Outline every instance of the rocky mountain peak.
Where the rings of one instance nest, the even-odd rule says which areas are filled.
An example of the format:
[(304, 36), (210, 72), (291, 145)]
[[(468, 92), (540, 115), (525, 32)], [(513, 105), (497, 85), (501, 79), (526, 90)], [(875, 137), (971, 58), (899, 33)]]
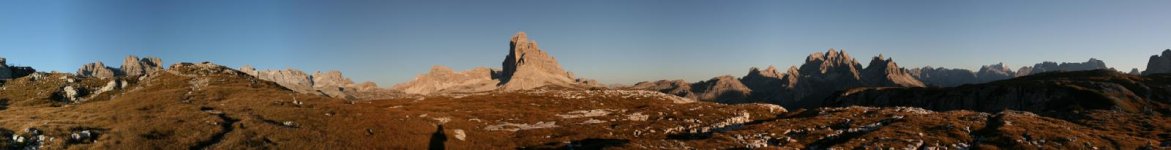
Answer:
[(313, 86), (316, 88), (342, 87), (353, 86), (354, 82), (349, 78), (344, 76), (340, 71), (336, 70), (326, 71), (327, 72), (316, 71), (311, 77), (313, 81)]
[(988, 65), (981, 66), (979, 72), (988, 72), (999, 73), (1012, 74), (1013, 71), (1009, 67), (1005, 65), (1001, 62), (996, 64)]
[(1167, 49), (1162, 51), (1161, 55), (1152, 55), (1149, 59), (1146, 69), (1140, 74), (1146, 75), (1164, 73), (1171, 73), (1171, 49)]
[(873, 84), (881, 86), (917, 87), (924, 87), (923, 83), (910, 74), (907, 70), (900, 67), (890, 58), (885, 58), (881, 55), (874, 57), (862, 73), (865, 77), (864, 80)]
[(823, 53), (814, 52), (807, 57), (806, 61), (800, 68), (801, 74), (805, 75), (836, 74), (847, 74), (856, 79), (860, 78), (858, 72), (862, 67), (858, 62), (843, 51), (837, 51), (832, 48)]
[(764, 70), (760, 70), (759, 68), (754, 67), (750, 68), (749, 73), (744, 78), (757, 77), (781, 78), (781, 73), (777, 71), (776, 67), (771, 65), (769, 67)]
[(125, 76), (137, 76), (144, 75), (151, 72), (163, 70), (163, 63), (161, 58), (155, 57), (150, 57), (140, 58), (134, 55), (130, 55), (125, 58), (122, 65), (120, 69)]
[(103, 78), (113, 78), (118, 74), (115, 69), (108, 67), (101, 61), (97, 61), (95, 62), (86, 64), (79, 68), (76, 74), (80, 76), (94, 77)]
[(100, 61), (98, 61), (84, 65), (77, 70), (77, 75), (82, 76), (104, 78), (123, 77), (132, 76), (130, 77), (145, 75), (151, 72), (160, 71), (164, 70), (163, 65), (164, 65), (162, 59), (155, 57), (150, 57), (140, 58), (133, 55), (128, 55), (123, 61), (122, 65), (118, 68), (114, 68), (107, 66)]
[(463, 93), (502, 90), (506, 91), (531, 89), (546, 86), (556, 86), (573, 88), (592, 87), (597, 86), (595, 81), (587, 79), (578, 79), (571, 73), (563, 69), (554, 57), (539, 48), (535, 41), (528, 39), (527, 34), (523, 32), (519, 32), (512, 36), (509, 42), (509, 53), (502, 62), (502, 70), (497, 70), (480, 67), (461, 72), (456, 72), (450, 68), (442, 66), (433, 66), (429, 72), (418, 76), (413, 80), (408, 82), (394, 85), (393, 90), (400, 91), (410, 94)]
[(502, 64), (503, 69), (500, 73), (500, 84), (502, 89), (507, 90), (531, 89), (546, 85), (570, 85), (576, 83), (576, 80), (572, 74), (564, 70), (554, 57), (539, 48), (536, 42), (529, 40), (524, 32), (519, 32), (510, 39), (510, 49), (508, 54)]

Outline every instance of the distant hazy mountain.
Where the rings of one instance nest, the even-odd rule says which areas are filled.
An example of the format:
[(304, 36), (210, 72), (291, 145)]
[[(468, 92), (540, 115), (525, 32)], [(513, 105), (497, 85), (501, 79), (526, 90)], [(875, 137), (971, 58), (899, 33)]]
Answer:
[(880, 56), (874, 57), (865, 69), (852, 57), (843, 51), (831, 49), (823, 53), (819, 52), (812, 53), (808, 56), (805, 63), (799, 67), (790, 67), (786, 73), (782, 74), (773, 66), (763, 70), (752, 68), (748, 74), (738, 80), (731, 76), (723, 76), (704, 81), (693, 83), (686, 83), (681, 80), (663, 80), (652, 82), (640, 82), (628, 88), (651, 90), (702, 100), (729, 103), (763, 102), (780, 104), (786, 107), (805, 107), (814, 104), (835, 91), (855, 87), (921, 87), (925, 85), (913, 76), (911, 72), (899, 67), (892, 59)]

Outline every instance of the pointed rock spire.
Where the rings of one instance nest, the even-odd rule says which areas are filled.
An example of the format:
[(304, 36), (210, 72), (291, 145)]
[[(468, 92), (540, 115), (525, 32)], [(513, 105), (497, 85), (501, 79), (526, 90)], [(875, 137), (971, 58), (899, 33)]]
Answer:
[(547, 85), (559, 85), (568, 86), (576, 83), (576, 80), (572, 74), (562, 69), (555, 58), (551, 56), (539, 48), (536, 42), (529, 40), (524, 32), (518, 32), (510, 39), (510, 49), (508, 54), (502, 64), (503, 69), (500, 73), (500, 85), (502, 89), (507, 90), (531, 89)]

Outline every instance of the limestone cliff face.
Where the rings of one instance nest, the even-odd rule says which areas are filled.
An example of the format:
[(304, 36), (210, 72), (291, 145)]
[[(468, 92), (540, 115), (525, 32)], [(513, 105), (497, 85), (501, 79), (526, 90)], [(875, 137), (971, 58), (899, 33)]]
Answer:
[(501, 89), (506, 90), (513, 90), (530, 89), (548, 85), (572, 86), (577, 82), (572, 74), (562, 69), (555, 58), (539, 48), (536, 42), (529, 40), (525, 32), (519, 32), (512, 37), (510, 41), (510, 51), (502, 63), (503, 69), (500, 73)]
[(313, 83), (313, 88), (319, 88), (338, 87), (353, 86), (354, 82), (348, 78), (344, 76), (340, 71), (335, 70), (331, 71), (327, 71), (325, 72), (317, 71), (312, 75)]
[(92, 77), (103, 78), (113, 78), (117, 74), (115, 69), (108, 67), (103, 63), (99, 61), (87, 64), (86, 64), (79, 68), (76, 74), (80, 76)]
[(336, 98), (349, 99), (361, 99), (378, 98), (376, 97), (366, 97), (366, 95), (375, 95), (382, 91), (377, 85), (371, 82), (367, 82), (360, 84), (355, 84), (350, 78), (346, 77), (339, 71), (317, 71), (310, 75), (300, 70), (291, 68), (283, 70), (258, 70), (248, 65), (239, 68), (239, 70), (244, 73), (253, 76), (259, 79), (274, 82), (296, 92), (323, 95)]
[(258, 79), (265, 80), (275, 82), (291, 90), (300, 92), (305, 93), (312, 93), (316, 91), (313, 88), (313, 84), (312, 80), (309, 75), (298, 69), (290, 68), (283, 70), (257, 70), (250, 66), (243, 66), (240, 70), (245, 73), (257, 77)]
[(494, 70), (481, 67), (463, 72), (454, 72), (450, 68), (439, 66), (433, 67), (429, 73), (418, 75), (415, 80), (395, 85), (393, 90), (411, 94), (431, 94), (478, 92), (497, 90), (507, 91), (532, 89), (549, 86), (571, 88), (583, 88), (598, 87), (598, 83), (594, 80), (575, 78), (573, 74), (563, 69), (556, 59), (540, 48), (535, 41), (529, 40), (525, 32), (518, 32), (509, 40), (509, 52), (502, 62), (503, 70)]
[(160, 71), (164, 70), (163, 65), (164, 65), (162, 59), (155, 57), (150, 57), (140, 58), (131, 54), (123, 60), (121, 67), (115, 68), (110, 67), (99, 61), (87, 64), (80, 68), (78, 70), (76, 74), (80, 76), (87, 77), (107, 78), (122, 77), (136, 77), (146, 75), (152, 72)]
[(500, 81), (492, 78), (495, 71), (487, 68), (479, 67), (466, 71), (460, 72), (456, 72), (447, 67), (438, 65), (432, 67), (428, 73), (420, 75), (413, 80), (409, 82), (398, 84), (391, 88), (408, 94), (422, 94), (445, 93), (472, 92), (478, 92), (495, 90)]
[(161, 58), (155, 57), (150, 57), (140, 58), (132, 55), (125, 58), (121, 67), (120, 68), (122, 75), (129, 76), (139, 76), (147, 74), (151, 72), (160, 71), (164, 69), (162, 66), (163, 62)]

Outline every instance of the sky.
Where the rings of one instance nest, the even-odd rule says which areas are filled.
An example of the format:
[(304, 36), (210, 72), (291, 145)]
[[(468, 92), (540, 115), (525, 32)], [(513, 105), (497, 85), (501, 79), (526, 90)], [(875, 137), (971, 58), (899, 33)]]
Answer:
[(701, 1), (679, 0), (607, 0), (585, 1), (509, 0), (490, 1), (294, 0), (51, 0), (0, 0), (0, 57), (7, 57), (10, 65), (31, 66), (41, 71), (73, 72), (83, 64), (98, 61), (117, 68), (127, 55), (162, 57), (165, 63), (209, 61), (234, 68), (248, 64), (261, 69), (339, 70), (356, 81), (373, 81), (384, 87), (411, 80), (434, 65), (443, 65), (462, 70), (479, 66), (499, 68), (508, 50), (508, 39), (521, 30), (578, 77), (596, 79), (606, 84), (632, 84), (639, 81), (667, 79), (703, 80), (722, 75), (742, 76), (752, 67), (776, 66), (781, 69), (803, 63), (806, 56), (832, 48), (843, 49), (865, 65), (871, 57), (882, 54), (909, 68), (927, 66), (973, 69), (1001, 62), (1014, 68), (1046, 61), (1081, 62), (1097, 57), (1118, 70), (1143, 69), (1149, 57), (1171, 47), (1171, 1), (1142, 0), (1104, 1), (1006, 1), (994, 0), (964, 1), (891, 0), (887, 1), (858, 0), (790, 1), (762, 0)]

